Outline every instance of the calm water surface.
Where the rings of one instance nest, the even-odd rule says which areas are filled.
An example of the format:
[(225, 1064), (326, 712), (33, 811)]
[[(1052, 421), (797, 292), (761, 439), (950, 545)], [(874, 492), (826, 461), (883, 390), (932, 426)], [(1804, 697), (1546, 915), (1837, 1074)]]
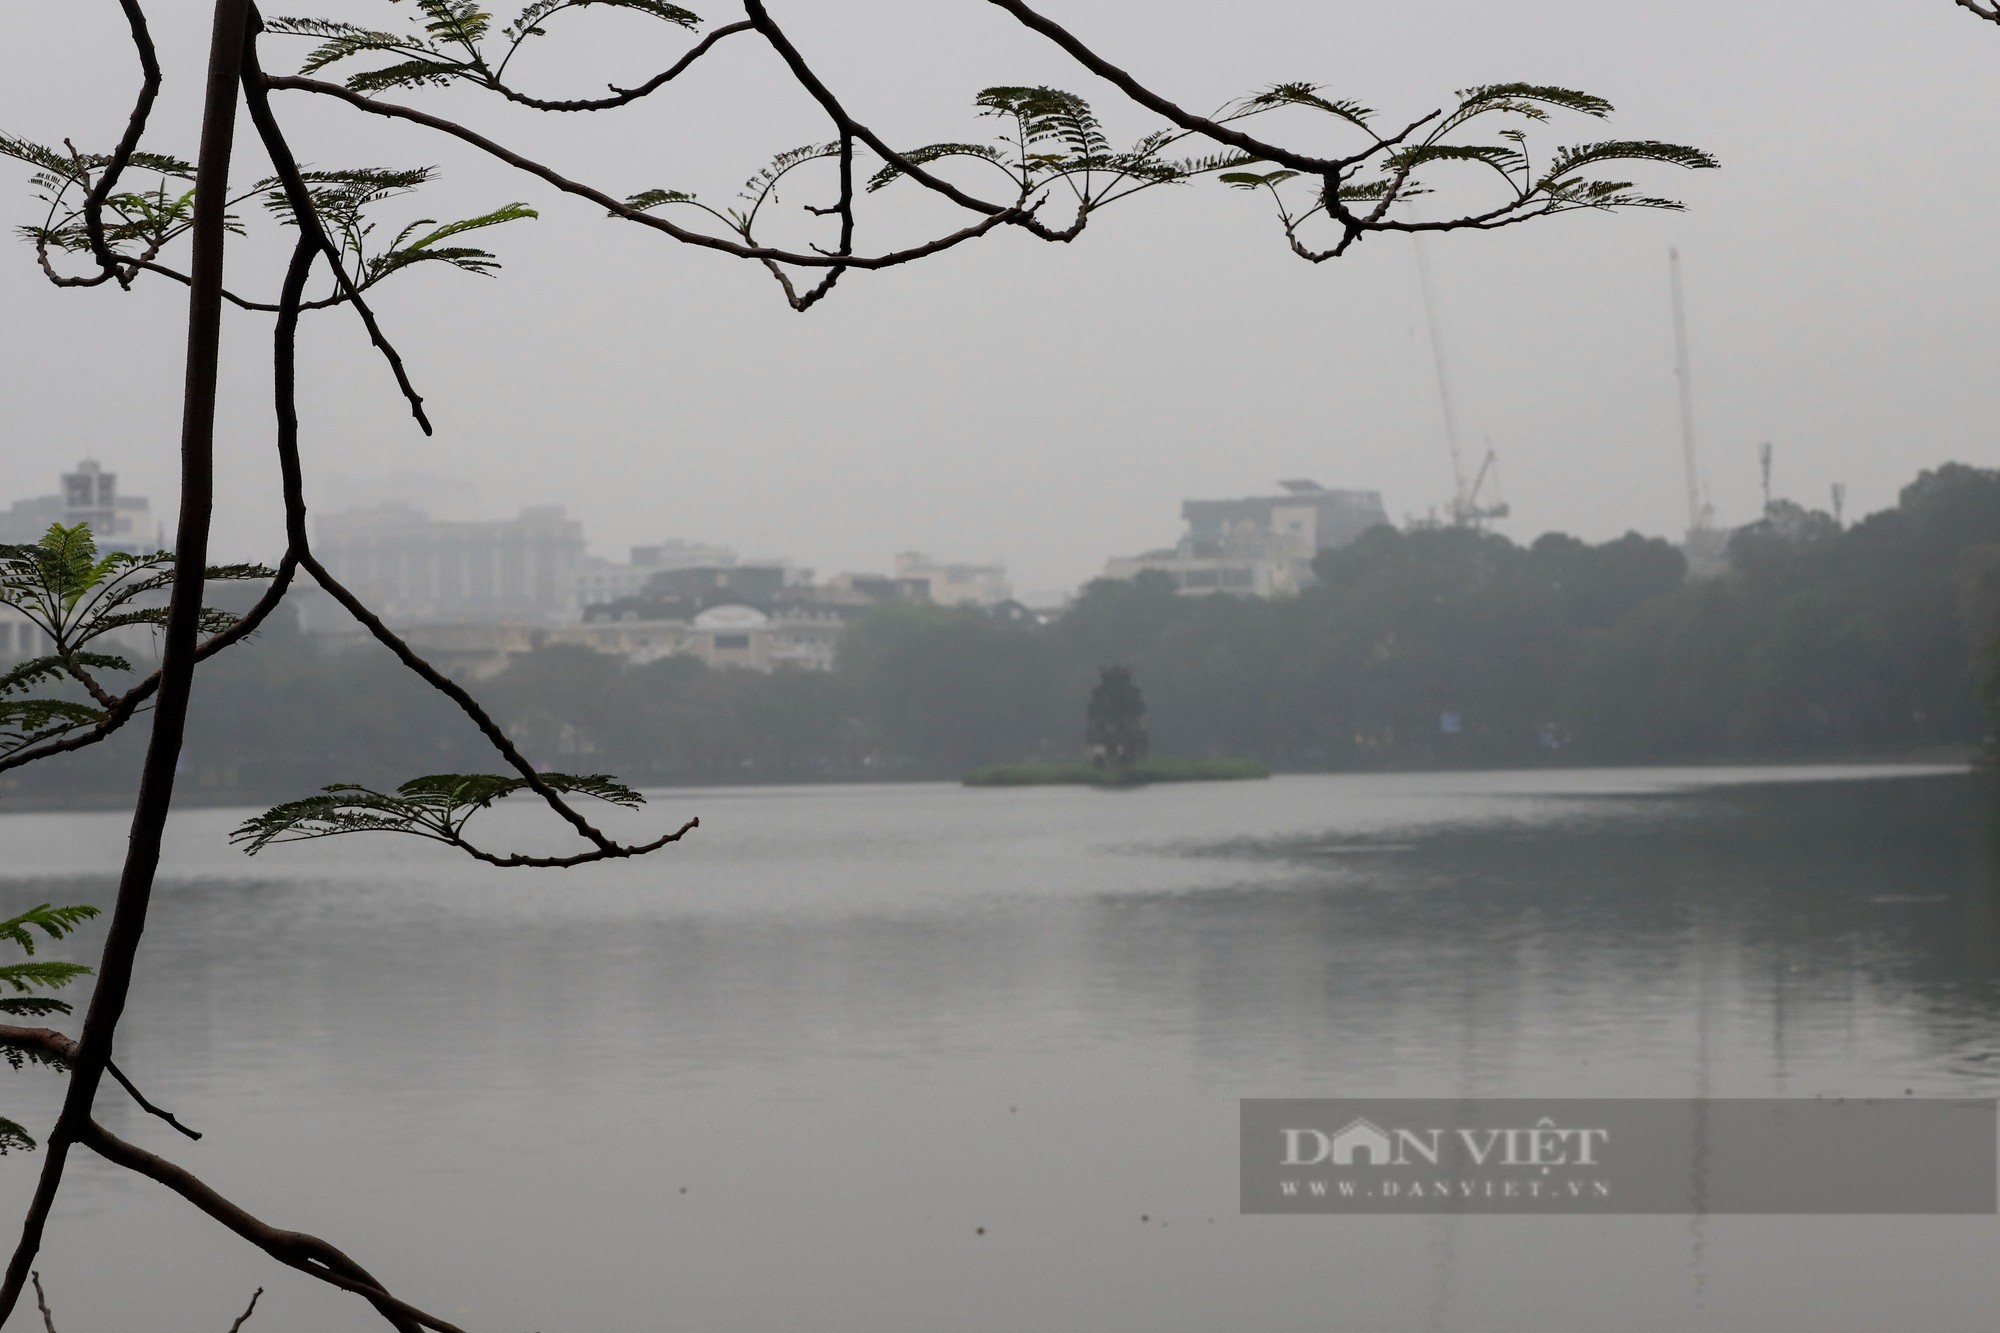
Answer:
[[(2000, 1325), (2000, 1222), (1993, 1218), (1247, 1218), (1236, 1216), (1236, 1099), (1246, 1096), (1990, 1096), (2000, 1093), (2000, 874), (1992, 797), (1964, 775), (1916, 770), (1739, 770), (1300, 777), (1125, 792), (888, 787), (663, 792), (627, 832), (702, 816), (685, 845), (642, 862), (562, 872), (495, 871), (398, 839), (340, 839), (243, 857), (224, 844), (241, 811), (192, 811), (178, 820), (120, 1056), (126, 1071), (208, 1137), (191, 1144), (104, 1094), (110, 1127), (190, 1166), (267, 1220), (328, 1235), (413, 1301), (479, 1332), (1201, 1330), (1962, 1330)], [(221, 1333), (256, 1285), (270, 1289), (247, 1332), (379, 1328), (363, 1305), (271, 1265), (161, 1190), (80, 1155), (41, 1265), (63, 1332)], [(125, 817), (107, 814), (0, 815), (0, 907), (111, 900)], [(30, 1070), (4, 1079), (4, 1109), (34, 1126), (52, 1117), (60, 1077)], [(488, 841), (534, 847), (553, 837), (544, 816), (526, 807), (489, 816)], [(0, 1206), (17, 1215), (39, 1158), (0, 1160)]]

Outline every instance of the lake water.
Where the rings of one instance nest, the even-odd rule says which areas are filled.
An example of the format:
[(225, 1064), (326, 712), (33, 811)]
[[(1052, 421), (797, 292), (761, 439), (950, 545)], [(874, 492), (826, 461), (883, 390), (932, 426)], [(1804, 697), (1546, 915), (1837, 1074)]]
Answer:
[[(332, 1238), (408, 1299), (480, 1333), (697, 1329), (715, 1333), (1294, 1330), (1963, 1330), (2000, 1321), (2000, 1221), (1992, 1217), (1245, 1217), (1237, 1215), (1237, 1099), (1274, 1096), (1991, 1096), (2000, 1091), (2000, 871), (1993, 797), (1962, 773), (1854, 768), (1332, 776), (1121, 791), (884, 786), (662, 792), (626, 832), (702, 817), (686, 844), (642, 861), (561, 872), (492, 870), (411, 840), (347, 838), (241, 856), (224, 839), (243, 812), (191, 810), (177, 821), (119, 1060), (152, 1096), (208, 1135), (197, 1145), (102, 1093), (108, 1126), (189, 1166), (265, 1219)], [(257, 1285), (269, 1290), (245, 1333), (383, 1327), (361, 1303), (276, 1267), (160, 1189), (79, 1152), (41, 1264), (62, 1333), (222, 1333)], [(0, 814), (0, 906), (111, 901), (124, 815)], [(53, 1115), (61, 1077), (33, 1069), (5, 1078), (0, 1108), (38, 1130)], [(546, 814), (526, 807), (481, 816), (493, 846), (555, 846)], [(0, 1160), (0, 1208), (17, 1217), (39, 1154)]]

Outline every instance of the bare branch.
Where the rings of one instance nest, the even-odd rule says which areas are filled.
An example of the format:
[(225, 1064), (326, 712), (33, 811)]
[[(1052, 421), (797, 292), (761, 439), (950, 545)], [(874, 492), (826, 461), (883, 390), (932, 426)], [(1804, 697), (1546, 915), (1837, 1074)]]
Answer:
[(183, 1124), (170, 1112), (151, 1103), (113, 1062), (106, 1060), (106, 1070), (124, 1088), (142, 1110), (165, 1121), (190, 1140), (198, 1140), (203, 1137), (201, 1133), (193, 1130)]
[(407, 667), (459, 706), (506, 762), (522, 775), (528, 786), (581, 835), (595, 845), (599, 855), (565, 859), (512, 858), (503, 860), (475, 852), (482, 859), (501, 865), (570, 865), (607, 857), (621, 858), (643, 855), (680, 838), (695, 825), (693, 821), (678, 832), (640, 846), (622, 845), (605, 835), (552, 789), (494, 720), (466, 690), (417, 654), (356, 596), (336, 580), (308, 550), (301, 555), (301, 564), (324, 588)]
[(874, 256), (839, 257), (743, 244), (681, 227), (666, 219), (645, 212), (592, 187), (567, 178), (548, 167), (516, 153), (466, 127), (408, 107), (369, 98), (333, 83), (295, 76), (265, 76), (268, 88), (304, 91), (337, 98), (370, 113), (426, 126), (458, 139), (565, 192), (587, 200), (624, 219), (661, 231), (678, 241), (748, 259), (769, 260), (798, 266), (881, 269), (923, 258), (984, 235), (1002, 224), (1022, 225), (1033, 218), (1033, 207), (1013, 207), (991, 214), (978, 223), (912, 248)]
[(503, 858), (479, 849), (462, 839), (457, 839), (452, 843), (476, 859), (500, 867), (568, 868), (621, 855), (643, 855), (680, 840), (689, 832), (699, 827), (699, 818), (690, 818), (681, 828), (650, 843), (611, 851), (601, 850), (559, 858), (534, 857), (516, 854)]
[(2000, 24), (2000, 5), (1981, 5), (1975, 0), (1955, 0), (1959, 6), (1970, 11), (1979, 17)]
[(514, 91), (497, 82), (491, 86), (510, 101), (536, 109), (555, 112), (574, 112), (604, 110), (626, 105), (648, 95), (677, 77), (722, 40), (734, 34), (754, 30), (754, 25), (746, 21), (725, 25), (714, 30), (669, 69), (632, 89), (611, 88), (615, 95), (608, 98), (559, 101), (534, 98)]
[(1212, 119), (1191, 113), (1149, 89), (1128, 73), (1099, 56), (1066, 29), (1029, 8), (1022, 0), (989, 0), (1013, 15), (1024, 25), (1048, 37), (1090, 71), (1112, 83), (1134, 101), (1179, 126), (1255, 156), (1301, 172), (1318, 175), (1344, 170), (1360, 159), (1323, 159), (1301, 154), (1258, 139)]
[(64, 1065), (72, 1063), (78, 1054), (75, 1040), (53, 1029), (20, 1027), (12, 1025), (0, 1025), (0, 1046), (39, 1051), (44, 1055)]
[(46, 1333), (57, 1333), (50, 1308), (47, 1302), (39, 1276), (39, 1272), (35, 1271), (31, 1275), (36, 1295), (38, 1307), (42, 1316)]
[(180, 1195), (204, 1213), (283, 1264), (336, 1287), (364, 1296), (399, 1333), (416, 1333), (424, 1327), (439, 1333), (464, 1333), (459, 1328), (392, 1296), (375, 1277), (335, 1246), (310, 1234), (272, 1227), (225, 1198), (182, 1167), (115, 1136), (92, 1119), (81, 1128), (76, 1140), (111, 1162), (144, 1175)]
[[(75, 1040), (60, 1032), (46, 1028), (29, 1028), (0, 1024), (0, 1046), (39, 1051), (45, 1056), (64, 1065), (72, 1064), (77, 1059), (78, 1049)], [(203, 1135), (181, 1124), (172, 1114), (153, 1104), (141, 1094), (131, 1080), (119, 1070), (113, 1062), (106, 1061), (106, 1069), (143, 1110), (164, 1120), (190, 1139), (199, 1140)]]
[(255, 1310), (258, 1301), (264, 1293), (264, 1289), (260, 1287), (254, 1291), (249, 1303), (243, 1313), (232, 1323), (229, 1333), (239, 1333), (243, 1325)]
[[(93, 253), (109, 275), (118, 272), (104, 234), (102, 219), (103, 206), (138, 146), (162, 81), (162, 72), (144, 13), (136, 0), (120, 0), (142, 68), (142, 84), (125, 131), (95, 186), (87, 197), (83, 209), (86, 231)], [(120, 276), (121, 285), (129, 286), (129, 277)]]
[(853, 118), (806, 63), (803, 57), (770, 17), (761, 0), (744, 0), (746, 12), (751, 21), (784, 61), (802, 87), (813, 97), (840, 130), (844, 138), (858, 138), (879, 156), (928, 188), (971, 211), (992, 215), (1017, 211), (970, 195), (928, 172), (891, 148), (869, 128)]
[(327, 254), (337, 280), (362, 319), (372, 341), (388, 361), (397, 382), (425, 436), (435, 432), (422, 406), (423, 400), (412, 385), (400, 355), (387, 340), (323, 227), (295, 160), (270, 108), (265, 78), (257, 61), (256, 40), (264, 25), (253, 2), (242, 63), (241, 78), (246, 104), (292, 207), (294, 217), (302, 233), (313, 238)]
[(274, 396), (278, 426), (276, 445), (280, 461), (288, 544), (287, 560), (294, 559), (412, 671), (460, 706), (507, 762), (521, 773), (527, 785), (597, 849), (575, 858), (502, 858), (466, 849), (495, 865), (572, 865), (591, 860), (644, 855), (677, 840), (697, 825), (695, 821), (646, 845), (626, 846), (607, 837), (557, 794), (469, 693), (418, 655), (358, 598), (337, 581), (311, 553), (306, 520), (296, 400), (296, 329), (303, 291), (316, 255), (325, 252), (319, 242), (302, 229), (281, 291), (280, 312), (273, 334)]

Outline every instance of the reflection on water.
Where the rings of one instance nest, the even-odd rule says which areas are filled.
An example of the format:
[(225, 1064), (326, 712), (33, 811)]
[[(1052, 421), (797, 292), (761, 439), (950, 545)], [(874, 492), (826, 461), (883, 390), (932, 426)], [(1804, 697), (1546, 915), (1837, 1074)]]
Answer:
[[(120, 1061), (209, 1138), (190, 1145), (109, 1104), (104, 1118), (278, 1222), (328, 1233), (409, 1297), (478, 1330), (797, 1329), (1797, 1329), (1986, 1326), (2000, 1291), (1989, 1219), (1238, 1218), (1235, 1211), (1235, 1098), (1280, 1095), (1994, 1095), (2000, 1038), (2000, 867), (1991, 794), (1969, 777), (1736, 771), (1327, 777), (1122, 793), (889, 788), (663, 794), (658, 818), (698, 811), (705, 827), (675, 860), (521, 879), (379, 840), (323, 843), (244, 861), (221, 846), (229, 812), (193, 812), (179, 831)], [(301, 1329), (368, 1327), (363, 1308), (268, 1267), (154, 1188), (90, 1164), (60, 1216), (44, 1266), (64, 1329), (216, 1329), (259, 1283), (272, 1289), (257, 1318)], [(0, 817), (0, 904), (109, 900), (122, 821), (102, 814)], [(7, 1079), (8, 1106), (51, 1114), (56, 1080), (26, 1073)], [(0, 1163), (0, 1206), (18, 1208), (35, 1159)], [(533, 812), (505, 814), (532, 841)]]

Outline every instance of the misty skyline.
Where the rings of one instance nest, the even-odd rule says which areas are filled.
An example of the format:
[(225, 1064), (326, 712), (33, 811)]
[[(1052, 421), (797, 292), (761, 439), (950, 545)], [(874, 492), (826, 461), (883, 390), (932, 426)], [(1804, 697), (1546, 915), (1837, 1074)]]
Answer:
[[(1452, 481), (1410, 244), (1384, 236), (1317, 268), (1289, 256), (1263, 203), (1207, 181), (1107, 209), (1072, 247), (999, 237), (905, 271), (851, 275), (822, 307), (793, 315), (762, 271), (608, 225), (588, 207), (499, 175), (464, 151), (312, 105), (286, 104), (316, 165), (439, 163), (444, 181), (384, 215), (393, 223), (525, 199), (544, 215), (488, 234), (506, 266), (496, 282), (450, 273), (411, 275), (377, 302), (440, 426), (434, 441), (417, 434), (350, 316), (333, 311), (308, 321), (302, 394), (310, 498), (329, 476), (418, 471), (475, 478), (486, 513), (558, 501), (583, 521), (598, 556), (665, 536), (710, 540), (828, 570), (879, 567), (899, 548), (1005, 563), (1020, 589), (1071, 587), (1099, 573), (1105, 558), (1171, 543), (1183, 498), (1266, 493), (1280, 476), (1379, 492), (1396, 520), (1445, 506)], [(1756, 517), (1759, 442), (1776, 444), (1775, 492), (1817, 508), (1845, 481), (1850, 518), (1885, 507), (1919, 469), (1952, 459), (1993, 467), (1999, 265), (1983, 233), (2000, 187), (2000, 34), (1941, 1), (1618, 12), (1567, 0), (1508, 6), (1322, 7), (1272, 0), (1232, 7), (1226, 28), (1190, 5), (1152, 6), (1140, 28), (1125, 5), (1079, 0), (1049, 10), (1153, 84), (1199, 109), (1278, 79), (1312, 78), (1402, 118), (1476, 82), (1521, 78), (1586, 88), (1618, 103), (1609, 126), (1566, 120), (1536, 132), (1540, 146), (1610, 136), (1691, 142), (1720, 156), (1721, 172), (1634, 171), (1642, 187), (1686, 199), (1690, 213), (1568, 216), (1430, 244), (1460, 426), (1469, 453), (1496, 448), (1515, 540), (1556, 529), (1599, 541), (1629, 529), (1675, 536), (1686, 526), (1665, 253), (1677, 245), (1685, 265), (1698, 437), (1718, 523)], [(183, 293), (164, 282), (81, 293), (54, 290), (18, 241), (0, 265), (9, 402), (0, 496), (45, 494), (56, 471), (92, 455), (171, 513)], [(873, 3), (778, 14), (894, 143), (984, 136), (970, 96), (986, 83), (1048, 81), (1094, 98), (1119, 140), (1152, 127), (990, 7)], [(619, 118), (559, 123), (449, 93), (423, 95), (608, 188), (687, 187), (720, 201), (767, 156), (820, 132), (754, 53), (721, 51), (703, 77)], [(47, 140), (108, 141), (122, 120), (131, 70), (51, 59), (58, 31), (116, 22), (104, 14), (21, 14), (20, 55), (0, 56), (0, 129)], [(227, 330), (217, 554), (271, 559), (279, 534), (263, 358), (268, 316), (233, 315)], [(585, 89), (664, 65), (679, 48), (667, 37), (588, 16), (533, 74), (548, 89)], [(255, 243), (232, 255), (231, 283), (273, 286), (275, 250)], [(158, 20), (169, 72), (196, 68), (194, 26)], [(190, 128), (195, 90), (185, 75), (165, 88), (163, 127)], [(869, 206), (921, 225), (925, 202), (889, 189)], [(401, 12), (356, 2), (319, 11), (388, 24)], [(23, 172), (12, 172), (6, 220), (31, 220)], [(264, 174), (246, 138), (238, 176)]]

